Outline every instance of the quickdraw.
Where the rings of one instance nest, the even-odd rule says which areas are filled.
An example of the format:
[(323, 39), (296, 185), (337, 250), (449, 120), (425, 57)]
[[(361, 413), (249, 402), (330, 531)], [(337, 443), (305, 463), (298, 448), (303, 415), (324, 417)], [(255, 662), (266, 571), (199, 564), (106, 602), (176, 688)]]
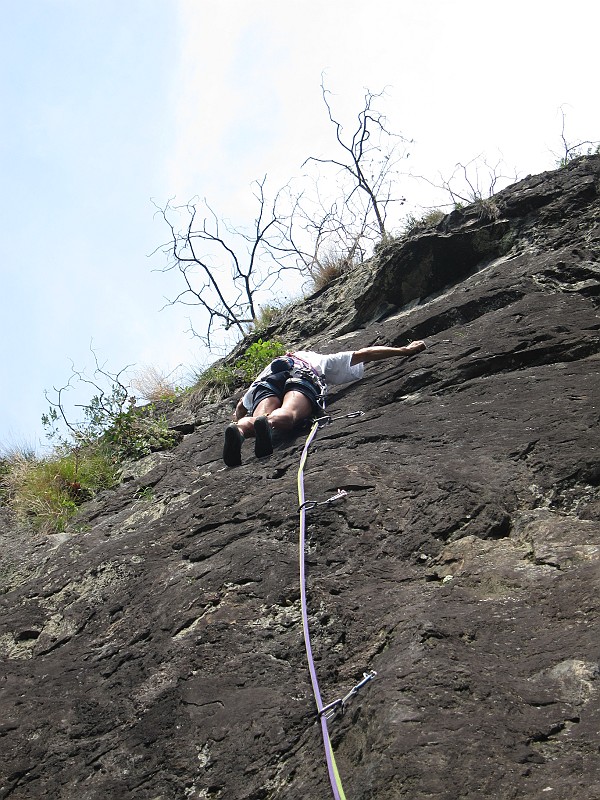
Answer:
[(310, 510), (318, 506), (330, 504), (346, 496), (347, 492), (344, 490), (338, 489), (335, 495), (323, 501), (318, 502), (314, 501), (306, 501), (299, 507), (305, 509)]
[(345, 696), (330, 703), (323, 707), (318, 713), (319, 716), (325, 714), (328, 719), (332, 719), (338, 712), (344, 714), (347, 701), (352, 697), (367, 683), (377, 676), (377, 672), (374, 670), (363, 673), (363, 677)]

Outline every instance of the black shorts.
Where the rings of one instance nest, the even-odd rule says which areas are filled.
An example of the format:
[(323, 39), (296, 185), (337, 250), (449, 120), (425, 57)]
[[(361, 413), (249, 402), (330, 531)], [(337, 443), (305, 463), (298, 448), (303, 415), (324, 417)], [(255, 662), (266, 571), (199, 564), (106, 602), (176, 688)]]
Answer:
[(292, 374), (291, 378), (289, 372), (283, 372), (267, 376), (256, 385), (253, 392), (252, 401), (252, 415), (260, 402), (268, 397), (275, 396), (282, 402), (286, 393), (290, 391), (298, 391), (307, 397), (311, 402), (314, 412), (319, 410), (319, 401), (320, 392), (316, 385), (306, 378), (300, 375)]

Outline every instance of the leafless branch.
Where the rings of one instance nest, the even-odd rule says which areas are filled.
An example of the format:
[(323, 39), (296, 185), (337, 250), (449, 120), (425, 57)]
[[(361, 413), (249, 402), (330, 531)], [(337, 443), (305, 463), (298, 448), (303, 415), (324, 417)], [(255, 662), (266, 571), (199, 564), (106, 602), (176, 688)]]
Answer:
[[(77, 369), (71, 360), (71, 376), (61, 388), (53, 387), (55, 397), (51, 398), (49, 392), (44, 392), (49, 405), (49, 414), (43, 415), (42, 421), (48, 430), (48, 436), (64, 445), (69, 442), (61, 434), (56, 424), (60, 420), (67, 431), (75, 447), (76, 457), (79, 449), (98, 437), (107, 426), (113, 424), (130, 407), (135, 404), (135, 398), (129, 394), (129, 388), (121, 378), (131, 364), (114, 373), (107, 370), (105, 364), (100, 364), (96, 353), (90, 343), (90, 351), (94, 359), (94, 370), (91, 378), (82, 370)], [(65, 393), (74, 388), (74, 382), (92, 387), (96, 392), (88, 404), (74, 404), (72, 408), (84, 408), (85, 419), (77, 421), (70, 419), (66, 408)]]
[(412, 177), (423, 181), (435, 188), (442, 190), (448, 194), (454, 207), (459, 207), (489, 199), (500, 188), (499, 184), (506, 185), (519, 179), (517, 174), (510, 175), (504, 174), (504, 165), (501, 158), (494, 164), (489, 164), (483, 154), (480, 154), (466, 163), (458, 162), (450, 176), (446, 178), (440, 174), (437, 182), (421, 175), (413, 175)]
[[(205, 317), (200, 337), (211, 350), (215, 347), (215, 333), (232, 330), (241, 336), (257, 317), (258, 301), (266, 296), (270, 302), (279, 290), (284, 272), (294, 270), (311, 279), (333, 258), (350, 265), (361, 259), (386, 235), (387, 214), (391, 204), (404, 202), (404, 198), (396, 196), (394, 185), (399, 160), (408, 154), (399, 147), (408, 141), (388, 130), (387, 118), (374, 107), (384, 94), (367, 91), (353, 131), (347, 135), (333, 112), (329, 92), (322, 79), (321, 90), (329, 120), (334, 126), (340, 157), (324, 158), (310, 156), (302, 165), (311, 165), (312, 186), (292, 189), (291, 181), (276, 193), (272, 201), (267, 198), (266, 177), (253, 183), (256, 212), (253, 224), (245, 229), (234, 227), (218, 216), (208, 201), (195, 199), (184, 205), (174, 205), (172, 200), (157, 211), (169, 228), (170, 240), (161, 248), (169, 260), (163, 271), (177, 270), (183, 278), (183, 287), (168, 303), (200, 307)], [(314, 174), (321, 165), (336, 168), (336, 182), (326, 181), (328, 189), (322, 190), (320, 181)], [(197, 323), (190, 322), (190, 331), (197, 336)], [(179, 225), (177, 218), (184, 218), (185, 224)]]
[(358, 114), (356, 127), (350, 135), (345, 136), (343, 125), (334, 115), (329, 98), (330, 92), (326, 87), (322, 78), (321, 89), (328, 116), (335, 129), (336, 140), (343, 152), (343, 159), (311, 156), (305, 160), (303, 166), (310, 162), (338, 167), (341, 173), (350, 178), (349, 186), (344, 191), (344, 201), (347, 206), (356, 193), (363, 193), (367, 198), (366, 213), (374, 216), (379, 238), (384, 239), (386, 235), (387, 206), (393, 202), (404, 202), (404, 198), (391, 196), (395, 168), (401, 159), (407, 156), (406, 150), (399, 154), (399, 146), (408, 144), (408, 140), (398, 134), (394, 134), (388, 129), (386, 117), (374, 108), (375, 102), (384, 96), (384, 92), (374, 93), (367, 89), (365, 93), (363, 107)]
[(588, 146), (587, 154), (589, 155), (593, 147), (598, 148), (600, 141), (585, 140), (572, 144), (569, 143), (566, 136), (566, 115), (564, 110), (564, 106), (560, 106), (561, 122), (561, 133), (562, 151), (560, 159), (556, 153), (553, 154), (557, 159), (557, 166), (565, 166), (571, 161), (580, 156), (585, 154), (580, 151), (582, 147)]
[[(162, 248), (170, 260), (163, 271), (178, 270), (183, 279), (184, 287), (168, 305), (179, 303), (202, 308), (207, 315), (205, 331), (200, 337), (210, 349), (214, 345), (213, 336), (218, 331), (236, 330), (241, 337), (257, 315), (257, 295), (262, 291), (270, 291), (288, 265), (284, 262), (290, 255), (281, 248), (283, 262), (276, 257), (288, 225), (287, 216), (279, 210), (283, 191), (278, 191), (272, 202), (268, 200), (265, 189), (267, 177), (254, 183), (253, 188), (257, 209), (252, 228), (248, 231), (230, 226), (218, 216), (206, 199), (201, 202), (193, 200), (184, 205), (175, 206), (170, 203), (158, 210), (169, 229), (172, 239)], [(182, 215), (187, 218), (187, 224), (180, 230), (173, 219)], [(199, 335), (192, 324), (193, 335)]]

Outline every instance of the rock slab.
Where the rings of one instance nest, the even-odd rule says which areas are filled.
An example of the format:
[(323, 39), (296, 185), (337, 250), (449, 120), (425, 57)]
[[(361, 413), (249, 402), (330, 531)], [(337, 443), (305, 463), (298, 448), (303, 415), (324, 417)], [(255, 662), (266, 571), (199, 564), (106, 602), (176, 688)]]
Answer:
[[(489, 201), (449, 215), (436, 226), (389, 245), (366, 266), (300, 305), (270, 334), (326, 352), (426, 338), (428, 351), (408, 360), (369, 365), (364, 380), (331, 394), (329, 410), (333, 421), (317, 433), (306, 467), (306, 497), (319, 502), (343, 489), (344, 500), (308, 511), (306, 555), (310, 628), (321, 692), (327, 702), (346, 694), (368, 669), (378, 672), (329, 726), (346, 796), (355, 800), (600, 798), (599, 614), (600, 574), (598, 407), (599, 341), (600, 157), (589, 157), (559, 171), (527, 178)], [(306, 663), (300, 620), (296, 475), (306, 430), (279, 443), (272, 457), (257, 461), (246, 443), (242, 467), (227, 470), (220, 460), (222, 433), (234, 400), (206, 407), (187, 398), (171, 412), (174, 426), (185, 423), (187, 434), (176, 448), (135, 465), (119, 488), (88, 503), (64, 535), (37, 537), (2, 514), (0, 729), (0, 798), (180, 800), (321, 800), (332, 796)]]

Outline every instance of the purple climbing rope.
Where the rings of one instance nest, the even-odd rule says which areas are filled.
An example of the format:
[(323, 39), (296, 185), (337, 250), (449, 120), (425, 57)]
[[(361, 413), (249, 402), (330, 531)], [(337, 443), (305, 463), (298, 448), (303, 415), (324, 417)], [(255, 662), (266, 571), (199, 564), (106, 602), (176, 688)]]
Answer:
[(318, 419), (313, 425), (306, 440), (300, 462), (298, 474), (298, 490), (300, 521), (299, 550), (300, 584), (302, 622), (305, 646), (312, 687), (320, 721), (325, 752), (330, 782), (335, 800), (346, 800), (330, 740), (326, 714), (322, 713), (324, 708), (321, 697), (312, 651), (308, 621), (306, 590), (305, 556), (306, 520), (306, 502), (304, 492), (304, 469), (309, 449), (320, 425)]

